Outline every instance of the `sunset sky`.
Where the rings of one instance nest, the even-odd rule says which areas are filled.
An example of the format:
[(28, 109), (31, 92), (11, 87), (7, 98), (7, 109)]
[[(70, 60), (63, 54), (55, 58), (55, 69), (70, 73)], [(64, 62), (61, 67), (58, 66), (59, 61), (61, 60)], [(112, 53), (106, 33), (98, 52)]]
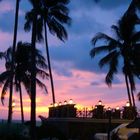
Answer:
[[(57, 38), (50, 35), (48, 39), (53, 73), (54, 78), (55, 92), (57, 102), (66, 100), (73, 99), (75, 103), (84, 106), (94, 106), (97, 104), (98, 100), (102, 100), (105, 107), (109, 107), (124, 106), (128, 98), (124, 81), (124, 78), (121, 72), (116, 75), (113, 83), (112, 88), (108, 88), (108, 86), (104, 83), (104, 79), (106, 74), (106, 69), (99, 69), (97, 62), (102, 55), (98, 56), (94, 59), (91, 59), (89, 53), (92, 47), (91, 42), (92, 37), (98, 32), (103, 32), (112, 35), (110, 27), (112, 24), (116, 24), (118, 20), (126, 10), (131, 1), (129, 0), (101, 0), (98, 4), (94, 3), (94, 0), (72, 0), (68, 6), (70, 10), (70, 17), (72, 18), (72, 22), (71, 26), (66, 27), (69, 35), (68, 39), (65, 43), (58, 40)], [(0, 4), (0, 51), (4, 51), (12, 44), (14, 20), (15, 0), (3, 0)], [(49, 81), (44, 81), (47, 85), (48, 90), (48, 94), (44, 94), (41, 89), (37, 88), (37, 115), (42, 115), (47, 116), (48, 106), (52, 103), (52, 99)], [(24, 19), (25, 13), (30, 10), (31, 6), (28, 0), (21, 0), (20, 5), (18, 36), (18, 41), (26, 41), (30, 42), (30, 33), (25, 33), (23, 29), (25, 20)], [(30, 113), (29, 107), (30, 105), (30, 100), (23, 87), (23, 96), (25, 116), (26, 119), (29, 119)], [(13, 114), (13, 118), (20, 119), (19, 94), (14, 92), (14, 99), (16, 103)], [(7, 115), (8, 99), (9, 93), (7, 93), (4, 107), (0, 102), (0, 119), (6, 119)], [(37, 46), (43, 53), (46, 58), (44, 42), (41, 44), (37, 44)], [(0, 69), (1, 73), (4, 69), (4, 64), (2, 60)], [(134, 97), (140, 89), (140, 85), (137, 83), (137, 90)], [(140, 104), (138, 101), (136, 105)]]

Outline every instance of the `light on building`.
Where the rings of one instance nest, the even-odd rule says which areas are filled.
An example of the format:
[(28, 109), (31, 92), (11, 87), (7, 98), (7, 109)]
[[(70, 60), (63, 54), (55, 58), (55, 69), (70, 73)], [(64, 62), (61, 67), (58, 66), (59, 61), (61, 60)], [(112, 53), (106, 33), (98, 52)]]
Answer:
[(117, 105), (116, 110), (120, 110), (119, 105), (118, 107)]
[(67, 101), (65, 99), (64, 104), (65, 105), (67, 105)]
[(110, 111), (111, 111), (111, 107), (108, 107), (107, 110)]
[(128, 102), (126, 102), (126, 107), (130, 107), (130, 103)]
[(102, 101), (100, 99), (98, 102), (98, 105), (102, 105)]
[(71, 98), (69, 101), (69, 104), (73, 104), (73, 100)]
[(63, 105), (62, 104), (62, 102), (59, 102), (59, 106)]
[(58, 103), (56, 103), (55, 102), (54, 107), (57, 107), (58, 105)]

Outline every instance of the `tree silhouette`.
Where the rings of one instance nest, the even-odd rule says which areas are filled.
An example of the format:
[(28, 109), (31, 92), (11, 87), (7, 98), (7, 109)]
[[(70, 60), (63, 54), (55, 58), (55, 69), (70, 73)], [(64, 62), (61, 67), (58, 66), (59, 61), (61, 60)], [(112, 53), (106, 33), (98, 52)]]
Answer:
[[(23, 105), (22, 98), (22, 94), (21, 85), (24, 85), (25, 88), (30, 97), (31, 95), (31, 89), (30, 91), (31, 85), (31, 47), (32, 47), (30, 43), (26, 43), (18, 42), (17, 47), (15, 54), (14, 72), (13, 79), (13, 84), (15, 88), (16, 91), (20, 93), (20, 100), (21, 110), (21, 114), (22, 124), (24, 121)], [(5, 52), (1, 53), (3, 52), (0, 53), (1, 58), (5, 58), (6, 62), (5, 64), (6, 70), (0, 74), (0, 84), (4, 86), (3, 87), (1, 97), (2, 102), (4, 105), (4, 98), (7, 91), (10, 87), (10, 78), (11, 68), (12, 48), (8, 48)], [(48, 78), (48, 74), (43, 70), (47, 70), (47, 66), (45, 62), (45, 58), (42, 56), (40, 51), (38, 50), (36, 50), (36, 64), (37, 76), (39, 76), (39, 78), (36, 78), (36, 82), (39, 87), (44, 89), (45, 93), (47, 92), (47, 89), (45, 85), (41, 82), (40, 78), (44, 79)]]
[(32, 19), (32, 28), (31, 43), (32, 46), (31, 51), (31, 108), (30, 121), (31, 119), (30, 130), (31, 140), (36, 140), (36, 84), (35, 80), (36, 82), (36, 77), (35, 56), (36, 44), (37, 28), (37, 11), (39, 4), (39, 0), (29, 0), (33, 6), (34, 12), (33, 16), (32, 17), (33, 21)]
[[(37, 15), (38, 15), (37, 22), (37, 35), (36, 40), (40, 42), (41, 41), (42, 41), (44, 37), (43, 36), (43, 29), (45, 30), (44, 33), (46, 46), (46, 50), (48, 63), (49, 72), (50, 76), (51, 86), (52, 91), (53, 103), (55, 103), (55, 95), (53, 79), (51, 68), (50, 57), (48, 45), (48, 40), (47, 36), (48, 32), (47, 29), (49, 30), (51, 34), (56, 35), (60, 40), (65, 41), (67, 38), (67, 33), (65, 27), (64, 28), (63, 24), (70, 24), (71, 19), (70, 19), (69, 15), (68, 17), (69, 12), (68, 8), (66, 6), (69, 2), (69, 0), (57, 0), (59, 1), (51, 0), (53, 1), (45, 0), (40, 0), (40, 3), (39, 3)], [(25, 29), (27, 31), (31, 30), (31, 28), (33, 21), (33, 16), (35, 11), (34, 7), (31, 11), (26, 14), (26, 18)]]
[(14, 59), (16, 46), (17, 36), (18, 21), (19, 6), (19, 4), (20, 0), (16, 0), (16, 5), (15, 18), (14, 33), (13, 42), (12, 51), (12, 55), (11, 70), (10, 84), (10, 88), (9, 103), (8, 117), (8, 121), (7, 121), (10, 125), (12, 118), (12, 101), (13, 87), (13, 78), (14, 66), (14, 62), (15, 60)]
[[(107, 55), (102, 58), (99, 62), (99, 66), (102, 68), (103, 66), (108, 65), (109, 66), (109, 70), (106, 76), (105, 80), (109, 87), (111, 86), (114, 74), (115, 74), (118, 72), (118, 68), (119, 60), (123, 60), (123, 65), (122, 70), (124, 74), (125, 78), (126, 85), (127, 89), (128, 96), (131, 107), (132, 105), (130, 91), (133, 95), (133, 91), (135, 91), (135, 82), (134, 78), (135, 76), (139, 78), (140, 70), (139, 72), (138, 64), (135, 63), (135, 58), (134, 58), (136, 50), (139, 50), (138, 45), (139, 47), (140, 33), (135, 30), (135, 26), (137, 22), (139, 19), (137, 15), (136, 14), (135, 10), (130, 14), (125, 14), (120, 20), (118, 24), (118, 26), (114, 25), (112, 27), (113, 30), (115, 35), (115, 38), (113, 38), (103, 33), (98, 33), (94, 38), (93, 36), (92, 43), (95, 46), (98, 40), (102, 40), (106, 41), (106, 44), (105, 45), (93, 48), (90, 53), (93, 58), (96, 54), (98, 54), (102, 52), (107, 52)], [(133, 100), (133, 106), (135, 106), (134, 99)]]

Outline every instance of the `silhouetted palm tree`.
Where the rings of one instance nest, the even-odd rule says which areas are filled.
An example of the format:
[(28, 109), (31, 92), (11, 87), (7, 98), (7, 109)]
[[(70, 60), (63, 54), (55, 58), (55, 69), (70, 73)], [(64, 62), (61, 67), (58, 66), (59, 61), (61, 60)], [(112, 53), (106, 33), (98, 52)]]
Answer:
[[(16, 91), (20, 93), (20, 98), (21, 112), (22, 124), (24, 121), (23, 104), (22, 99), (22, 95), (21, 84), (24, 85), (25, 88), (30, 97), (31, 95), (31, 89), (30, 91), (31, 85), (31, 47), (32, 47), (30, 43), (26, 43), (18, 42), (17, 47), (15, 54), (14, 73), (13, 78), (13, 83), (16, 90)], [(7, 70), (0, 74), (0, 84), (3, 84), (2, 95), (1, 93), (2, 104), (7, 91), (10, 87), (10, 78), (11, 68), (12, 48), (8, 48), (4, 53), (0, 53), (0, 58), (3, 57), (4, 57), (6, 61), (5, 65), (6, 69)], [(47, 66), (45, 62), (45, 58), (42, 56), (40, 51), (38, 50), (36, 50), (36, 68), (37, 72), (36, 72), (38, 76), (44, 79), (44, 78), (48, 78), (48, 74), (43, 70), (47, 70)], [(45, 94), (47, 92), (47, 88), (39, 78), (36, 78), (36, 81), (37, 85), (45, 90)]]
[(10, 84), (10, 88), (9, 103), (8, 117), (8, 121), (6, 122), (11, 123), (12, 117), (12, 96), (13, 92), (12, 94), (13, 90), (13, 79), (14, 65), (14, 59), (16, 46), (17, 36), (18, 21), (19, 6), (19, 4), (20, 0), (16, 0), (16, 5), (15, 18), (14, 33), (13, 41), (12, 52), (12, 56), (11, 71)]
[[(47, 32), (47, 27), (51, 34), (56, 35), (60, 40), (65, 41), (67, 38), (67, 33), (65, 27), (64, 28), (63, 24), (69, 24), (71, 20), (69, 16), (68, 17), (69, 12), (68, 8), (66, 6), (69, 2), (69, 0), (56, 0), (58, 1), (52, 0), (53, 1), (45, 0), (40, 0), (40, 3), (39, 3), (37, 15), (38, 15), (37, 22), (37, 41), (42, 41), (43, 39), (43, 27), (45, 31), (44, 37), (45, 36), (46, 49), (48, 64), (49, 71), (51, 84), (52, 94), (53, 99), (53, 103), (55, 103), (55, 94), (54, 89), (53, 78), (51, 68), (50, 58), (48, 44), (47, 38), (48, 30)], [(31, 11), (26, 14), (26, 17), (25, 30), (28, 31), (30, 30), (33, 22), (34, 9), (31, 10)]]
[[(107, 55), (102, 58), (99, 62), (99, 66), (102, 67), (106, 65), (110, 66), (109, 67), (109, 70), (106, 76), (106, 83), (110, 86), (111, 86), (114, 74), (116, 74), (118, 71), (118, 64), (121, 57), (122, 59), (124, 64), (122, 68), (125, 76), (125, 80), (128, 94), (129, 101), (131, 106), (132, 106), (131, 96), (130, 94), (130, 90), (133, 92), (135, 89), (135, 85), (134, 76), (139, 77), (140, 72), (138, 68), (138, 64), (137, 66), (135, 62), (134, 63), (135, 59), (134, 58), (136, 49), (138, 49), (140, 37), (140, 32), (136, 32), (135, 28), (135, 24), (136, 24), (138, 20), (139, 20), (134, 10), (134, 12), (128, 15), (128, 14), (123, 16), (119, 22), (118, 25), (119, 26), (113, 25), (112, 28), (115, 34), (115, 38), (113, 38), (103, 33), (98, 33), (94, 38), (93, 36), (92, 43), (94, 45), (96, 45), (97, 41), (100, 40), (104, 40), (106, 41), (106, 45), (101, 46), (93, 48), (90, 53), (93, 58), (96, 54), (98, 54), (102, 52), (107, 52)], [(134, 99), (133, 101), (133, 105), (135, 106)]]
[[(128, 17), (133, 15), (133, 13), (136, 13), (137, 9), (140, 9), (140, 1), (138, 0), (132, 0), (129, 6), (124, 15), (124, 16)], [(135, 101), (133, 92), (133, 88), (130, 84), (130, 89), (132, 97), (132, 100), (135, 107)], [(139, 51), (137, 50), (139, 49), (134, 49), (137, 51), (134, 52), (135, 56), (135, 59), (132, 60), (136, 61), (138, 57), (138, 55), (140, 55)], [(135, 24), (140, 24), (140, 20), (138, 19), (136, 20), (134, 19)], [(137, 67), (138, 69), (137, 70), (139, 71), (138, 65), (139, 65), (137, 62)]]
[(31, 140), (36, 140), (36, 81), (35, 83), (36, 78), (36, 74), (35, 59), (35, 54), (36, 44), (37, 28), (37, 14), (39, 3), (40, 0), (29, 0), (33, 6), (34, 12), (33, 16), (32, 17), (32, 29), (31, 42), (32, 46), (31, 53), (31, 108), (30, 121), (31, 119), (30, 130)]

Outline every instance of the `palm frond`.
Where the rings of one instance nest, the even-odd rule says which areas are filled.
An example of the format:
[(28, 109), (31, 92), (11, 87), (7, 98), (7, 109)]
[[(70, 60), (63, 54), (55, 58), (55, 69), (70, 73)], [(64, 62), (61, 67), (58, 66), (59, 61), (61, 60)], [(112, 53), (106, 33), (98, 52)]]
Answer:
[(121, 43), (113, 38), (103, 33), (100, 32), (98, 33), (92, 38), (91, 42), (94, 46), (98, 40), (103, 40), (109, 42), (114, 42), (116, 44), (121, 45)]
[(114, 74), (117, 73), (118, 61), (118, 59), (119, 53), (115, 53), (112, 57), (109, 64), (109, 70), (106, 76), (105, 80), (108, 86), (110, 87), (112, 83)]
[(12, 59), (12, 47), (10, 47), (6, 50), (5, 55), (5, 59), (7, 63), (11, 63)]
[(38, 86), (42, 89), (44, 89), (45, 93), (48, 93), (47, 88), (45, 84), (42, 83), (44, 82), (42, 82), (38, 79), (36, 77), (36, 82)]
[(3, 89), (2, 87), (1, 100), (3, 106), (4, 104), (4, 102), (5, 96), (10, 85), (10, 80), (8, 78), (4, 84)]
[(58, 4), (56, 5), (47, 9), (51, 10), (50, 11), (51, 14), (53, 11), (58, 11), (56, 12), (60, 11), (59, 12), (64, 14), (67, 15), (68, 15), (69, 11), (69, 9), (64, 5), (62, 4)]
[(132, 37), (132, 41), (133, 43), (140, 42), (140, 31), (138, 32), (136, 32)]
[(110, 63), (112, 60), (112, 58), (116, 59), (113, 57), (117, 57), (118, 55), (117, 56), (118, 52), (116, 51), (117, 50), (113, 51), (108, 54), (99, 61), (99, 65), (101, 69), (104, 65), (105, 65)]
[(51, 0), (45, 0), (45, 1), (47, 5), (47, 6), (51, 6), (60, 4), (64, 4), (65, 5), (69, 3), (71, 1), (69, 0), (56, 0), (58, 1), (54, 0), (49, 1)]
[(0, 85), (4, 84), (4, 82), (8, 79), (10, 75), (10, 71), (4, 71), (6, 72), (2, 72), (0, 75)]
[(43, 79), (48, 79), (49, 75), (48, 73), (41, 69), (37, 68), (36, 69), (36, 74)]
[(66, 5), (67, 4), (71, 1), (69, 0), (57, 0), (58, 3), (61, 3)]
[(32, 9), (31, 11), (26, 13), (25, 18), (24, 30), (28, 32), (29, 30), (30, 32), (33, 21), (34, 10)]
[(5, 57), (5, 52), (0, 52), (0, 59), (6, 58)]
[(42, 60), (38, 60), (37, 62), (36, 60), (36, 67), (39, 67), (45, 70), (49, 69), (48, 68), (47, 64), (43, 61)]
[(66, 5), (71, 1), (69, 0), (56, 0), (58, 1), (54, 0), (49, 1), (51, 0), (44, 0), (44, 3), (42, 4), (47, 4), (45, 6), (51, 7), (52, 6), (60, 4), (63, 5), (61, 4)]
[(114, 46), (110, 45), (104, 45), (106, 46), (101, 46), (93, 48), (90, 52), (91, 57), (93, 57), (97, 54), (108, 51), (112, 51), (114, 48), (115, 50)]
[(40, 51), (36, 49), (36, 53), (35, 51), (36, 55), (35, 53), (36, 57), (36, 65), (39, 66), (44, 69), (47, 69), (46, 59), (45, 58), (41, 53)]
[[(70, 25), (71, 23), (71, 19), (68, 15), (68, 8), (66, 9), (67, 8), (63, 9), (63, 12), (62, 9), (61, 4), (60, 7), (56, 6), (58, 7), (54, 7), (52, 8), (50, 13), (48, 14), (52, 17), (53, 17), (59, 22), (63, 24), (67, 24)], [(56, 9), (59, 8), (60, 8), (61, 6), (61, 9)], [(67, 11), (64, 11), (65, 10)]]
[(22, 75), (22, 79), (21, 82), (24, 86), (26, 90), (27, 94), (28, 92), (29, 98), (31, 95), (31, 84), (30, 75), (29, 77), (26, 73), (23, 77)]
[(68, 40), (67, 39), (68, 36), (66, 30), (64, 27), (65, 26), (63, 26), (58, 22), (54, 19), (51, 20), (47, 22), (48, 24), (49, 29), (51, 33), (51, 34), (55, 35), (62, 41)]
[(118, 26), (114, 25), (111, 26), (111, 27), (115, 33), (118, 38), (121, 39), (122, 37), (119, 30)]

